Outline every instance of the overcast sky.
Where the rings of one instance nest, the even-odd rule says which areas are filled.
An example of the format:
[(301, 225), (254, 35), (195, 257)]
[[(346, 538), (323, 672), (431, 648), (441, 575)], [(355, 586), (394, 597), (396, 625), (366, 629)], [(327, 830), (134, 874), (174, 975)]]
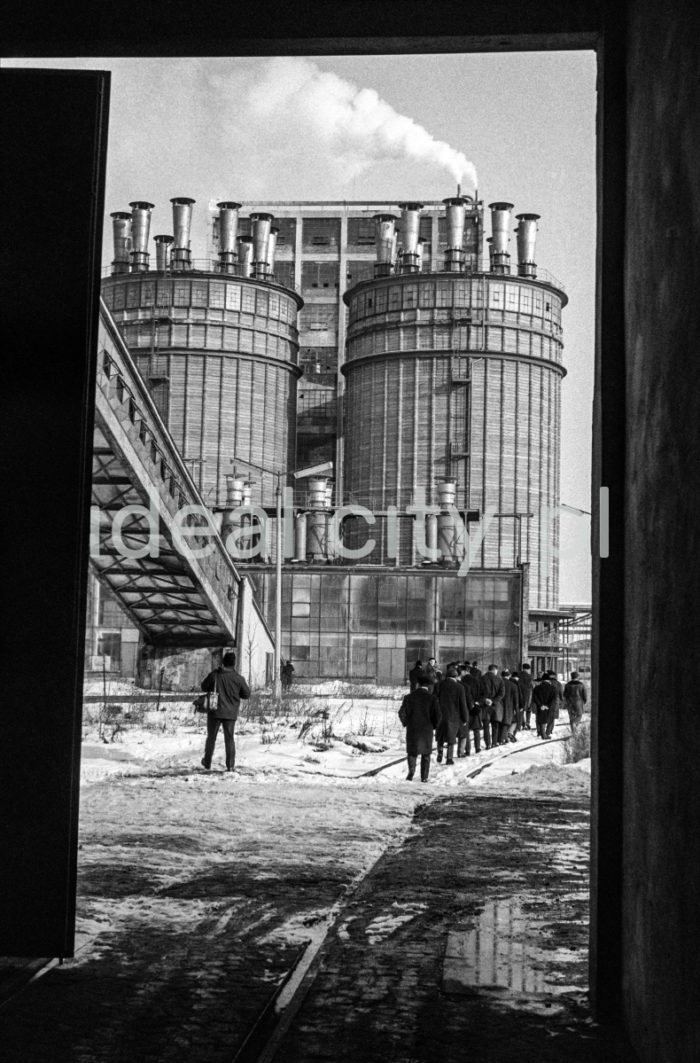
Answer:
[[(156, 204), (151, 233), (172, 231), (170, 197), (187, 195), (195, 199), (192, 240), (194, 258), (206, 254), (206, 209), (210, 200), (382, 199), (397, 203), (405, 198), (439, 199), (455, 194), (459, 178), (464, 192), (473, 192), (474, 179), (485, 205), (498, 199), (514, 203), (514, 212), (540, 213), (536, 261), (562, 282), (570, 301), (563, 314), (564, 360), (568, 373), (562, 385), (561, 501), (590, 511), (590, 465), (594, 330), (595, 237), (595, 57), (593, 52), (450, 55), (216, 59), (80, 59), (7, 61), (3, 64), (112, 71), (104, 262), (112, 259), (110, 211), (127, 209), (131, 200), (144, 199)], [(565, 514), (562, 518), (561, 602), (590, 602), (590, 519)]]

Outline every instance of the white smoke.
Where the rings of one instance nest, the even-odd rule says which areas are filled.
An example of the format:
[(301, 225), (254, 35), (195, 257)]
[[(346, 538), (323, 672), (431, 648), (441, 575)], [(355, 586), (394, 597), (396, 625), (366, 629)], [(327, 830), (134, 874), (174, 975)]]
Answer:
[(237, 105), (265, 135), (269, 144), (276, 142), (281, 149), (292, 138), (297, 138), (311, 158), (327, 166), (331, 158), (338, 174), (346, 181), (364, 172), (374, 165), (392, 159), (402, 159), (435, 165), (449, 172), (455, 182), (477, 188), (476, 168), (464, 155), (443, 141), (437, 140), (413, 119), (398, 113), (372, 89), (360, 88), (331, 72), (323, 72), (311, 61), (301, 58), (280, 57), (270, 60), (265, 66), (263, 75), (245, 88)]

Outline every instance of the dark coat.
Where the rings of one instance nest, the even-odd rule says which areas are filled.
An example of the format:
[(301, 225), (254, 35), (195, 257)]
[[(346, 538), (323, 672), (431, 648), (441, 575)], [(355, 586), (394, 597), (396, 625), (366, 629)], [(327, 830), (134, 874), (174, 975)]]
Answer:
[(437, 693), (437, 688), (442, 679), (442, 672), (430, 665), (426, 665), (423, 670), (424, 673), (427, 678), (427, 686), (429, 691)]
[(518, 671), (518, 682), (523, 694), (523, 708), (529, 709), (532, 703), (533, 679), (531, 674), (526, 671)]
[(520, 707), (520, 695), (517, 682), (509, 678), (504, 678), (504, 685), (503, 714), (503, 723), (509, 726), (516, 721), (518, 710)]
[(533, 703), (536, 709), (538, 722), (548, 722), (553, 719), (558, 698), (558, 693), (553, 683), (548, 680), (543, 680), (534, 687), (533, 692)]
[(564, 705), (567, 709), (569, 714), (570, 720), (576, 719), (577, 721), (582, 716), (587, 699), (587, 693), (585, 685), (579, 680), (571, 680), (564, 686)]
[(249, 698), (250, 692), (246, 679), (235, 670), (235, 668), (222, 667), (214, 670), (201, 682), (202, 691), (211, 692), (215, 687), (215, 678), (219, 695), (218, 710), (210, 714), (213, 718), (223, 720), (236, 720), (238, 717), (240, 700)]
[(411, 756), (428, 755), (432, 752), (433, 742), (433, 734), (440, 724), (440, 706), (437, 696), (433, 694), (424, 687), (420, 687), (404, 697), (399, 712), (399, 717), (406, 730), (406, 746), (407, 754)]
[(556, 697), (553, 709), (554, 718), (559, 718), (559, 712), (564, 700), (564, 686), (556, 679), (551, 679), (550, 681), (554, 687), (556, 692)]
[(458, 736), (461, 725), (467, 726), (469, 717), (465, 690), (463, 684), (457, 679), (449, 676), (441, 682), (438, 697), (440, 707), (441, 719), (437, 732), (437, 740), (438, 744), (446, 743), (453, 744)]
[(469, 729), (479, 729), (481, 725), (480, 708), (478, 702), (478, 693), (479, 687), (478, 678), (468, 671), (461, 677), (460, 681), (465, 690), (469, 720), (466, 728), (460, 728), (459, 737), (466, 737), (466, 734)]
[(418, 675), (422, 670), (424, 666), (416, 664), (409, 672), (408, 675), (409, 680), (410, 690), (413, 691), (417, 688), (418, 684)]
[(485, 714), (485, 718), (490, 717), (498, 722), (502, 722), (504, 709), (503, 702), (505, 695), (505, 688), (503, 678), (492, 672), (488, 672), (479, 678), (479, 699), (482, 703), (487, 699), (493, 703), (489, 712)]

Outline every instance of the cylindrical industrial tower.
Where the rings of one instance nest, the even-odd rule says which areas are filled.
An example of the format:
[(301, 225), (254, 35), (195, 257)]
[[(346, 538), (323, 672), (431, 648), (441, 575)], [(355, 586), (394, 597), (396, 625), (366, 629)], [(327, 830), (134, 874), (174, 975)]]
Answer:
[[(378, 545), (365, 561), (394, 564), (392, 538), (384, 513), (393, 505), (398, 509), (398, 564), (420, 564), (416, 522), (400, 514), (423, 499), (439, 508), (438, 486), (445, 481), (456, 483), (456, 508), (491, 515), (491, 523), (471, 566), (512, 569), (519, 560), (530, 562), (530, 606), (536, 609), (558, 608), (557, 522), (555, 509), (559, 500), (560, 385), (563, 376), (561, 310), (568, 300), (558, 283), (535, 276), (533, 222), (519, 248), (529, 261), (519, 265), (518, 275), (510, 274), (505, 252), (510, 204), (494, 204), (494, 228), (500, 258), (492, 272), (459, 272), (460, 247), (448, 247), (449, 260), (443, 273), (396, 273), (361, 282), (344, 294), (349, 316), (344, 373), (346, 377), (345, 490), (347, 503), (365, 506), (377, 516), (376, 524), (352, 521), (347, 534), (349, 546), (374, 538)], [(420, 527), (420, 542), (425, 542), (425, 523)]]
[(137, 272), (124, 274), (124, 232), (115, 230), (115, 272), (103, 281), (102, 295), (156, 401), (164, 421), (210, 508), (226, 505), (226, 477), (236, 471), (254, 481), (253, 503), (268, 503), (275, 498), (276, 476), (249, 469), (245, 462), (284, 474), (294, 465), (296, 382), (299, 376), (297, 314), (303, 303), (295, 292), (271, 282), (269, 273), (264, 279), (243, 275), (247, 265), (233, 262), (236, 236), (233, 213), (239, 205), (226, 201), (219, 205), (227, 224), (228, 241), (222, 260), (204, 263), (203, 270), (190, 262), (189, 239), (191, 200), (180, 198), (175, 203), (179, 224), (170, 262), (159, 252), (160, 270), (149, 270), (145, 234), (138, 248)]

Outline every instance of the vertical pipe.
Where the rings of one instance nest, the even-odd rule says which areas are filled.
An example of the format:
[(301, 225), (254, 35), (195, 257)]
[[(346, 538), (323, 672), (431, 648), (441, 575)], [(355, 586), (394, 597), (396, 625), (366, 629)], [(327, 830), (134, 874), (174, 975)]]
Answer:
[(219, 211), (219, 271), (223, 273), (233, 273), (236, 259), (236, 244), (238, 220), (238, 212), (242, 204), (230, 201), (223, 201), (216, 204)]
[(375, 276), (390, 276), (395, 244), (395, 230), (396, 216), (391, 214), (378, 214), (374, 216), (375, 222), (375, 243), (376, 249)]
[(445, 261), (445, 270), (455, 272), (461, 272), (464, 268), (464, 249), (465, 209), (466, 199), (460, 196), (445, 199), (446, 213), (447, 243)]
[(114, 257), (112, 263), (112, 275), (129, 273), (129, 260), (131, 244), (132, 214), (125, 212), (115, 212), (110, 215), (112, 219), (113, 233)]
[(510, 256), (507, 249), (510, 238), (509, 233), (511, 218), (511, 212), (513, 204), (505, 202), (496, 202), (489, 205), (492, 222), (492, 248), (493, 252), (492, 263), (493, 271), (499, 273), (510, 273)]
[(537, 222), (541, 216), (535, 214), (518, 214), (517, 219), (520, 223), (516, 229), (518, 254), (518, 276), (536, 277), (535, 247), (537, 228)]
[(175, 197), (170, 200), (173, 211), (174, 244), (171, 256), (172, 267), (176, 270), (186, 271), (191, 269), (190, 233), (192, 213), (192, 206), (196, 200), (186, 197)]
[(165, 272), (169, 266), (169, 245), (173, 243), (173, 237), (169, 235), (163, 235), (162, 234), (154, 236), (154, 241), (156, 245), (156, 267), (158, 272)]
[(402, 272), (415, 273), (420, 267), (419, 237), (420, 223), (420, 214), (423, 204), (415, 202), (406, 202), (399, 204), (399, 208), (402, 212), (401, 217), (401, 232), (403, 251), (401, 265)]
[(249, 215), (252, 225), (253, 259), (252, 263), (253, 271), (253, 276), (262, 278), (266, 277), (269, 271), (269, 241), (273, 217), (270, 213), (258, 212)]
[(253, 273), (253, 242), (251, 237), (239, 237), (237, 241), (238, 268), (241, 276), (246, 277), (251, 277)]
[(148, 272), (149, 265), (148, 243), (150, 226), (151, 214), (154, 205), (144, 201), (135, 201), (130, 204), (132, 211), (131, 238), (132, 249), (130, 253), (131, 267), (131, 272)]

